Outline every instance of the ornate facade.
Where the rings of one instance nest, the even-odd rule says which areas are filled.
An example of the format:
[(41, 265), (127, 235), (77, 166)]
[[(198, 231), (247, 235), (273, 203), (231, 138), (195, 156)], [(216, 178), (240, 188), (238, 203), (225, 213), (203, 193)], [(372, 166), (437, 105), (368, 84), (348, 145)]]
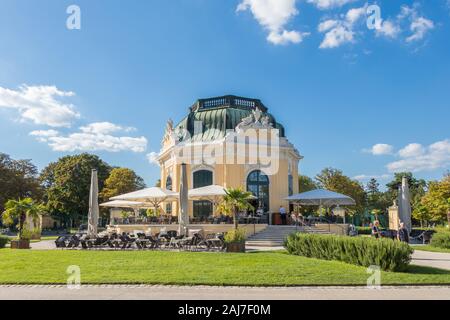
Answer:
[[(254, 203), (255, 207), (260, 207), (267, 212), (277, 212), (281, 205), (285, 206), (289, 204), (284, 199), (290, 195), (298, 192), (298, 165), (302, 157), (297, 150), (286, 138), (284, 127), (277, 122), (260, 100), (231, 96), (226, 96), (199, 100), (189, 109), (189, 113), (176, 127), (172, 120), (168, 121), (162, 143), (162, 148), (157, 159), (161, 169), (161, 187), (178, 191), (181, 163), (187, 163), (189, 189), (213, 185), (219, 185), (225, 188), (239, 187), (252, 192), (257, 198)], [(201, 217), (212, 215), (214, 210), (211, 203), (207, 201), (193, 201), (190, 205), (190, 214), (195, 217)], [(165, 212), (174, 214), (178, 212), (177, 203), (166, 204)]]

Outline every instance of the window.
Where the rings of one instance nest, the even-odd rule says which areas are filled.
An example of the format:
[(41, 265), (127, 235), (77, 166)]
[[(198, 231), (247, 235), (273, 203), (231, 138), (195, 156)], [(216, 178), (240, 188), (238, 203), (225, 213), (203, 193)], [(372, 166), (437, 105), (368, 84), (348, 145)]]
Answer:
[(172, 179), (170, 176), (168, 176), (166, 182), (166, 188), (167, 190), (171, 190), (172, 192), (173, 188)]
[(211, 171), (207, 170), (201, 170), (193, 173), (193, 188), (199, 188), (211, 185), (213, 184), (213, 174)]
[(264, 212), (269, 210), (269, 178), (263, 173), (259, 170), (251, 172), (248, 176), (247, 181), (247, 191), (252, 192), (254, 196), (258, 198), (258, 206), (263, 208)]
[(211, 202), (209, 201), (194, 201), (193, 204), (193, 214), (195, 218), (199, 218), (203, 219), (211, 216), (213, 212), (213, 206)]
[(292, 196), (294, 191), (293, 190), (293, 176), (290, 174), (288, 177), (288, 188), (289, 196)]
[(172, 203), (167, 203), (166, 206), (166, 214), (172, 214)]

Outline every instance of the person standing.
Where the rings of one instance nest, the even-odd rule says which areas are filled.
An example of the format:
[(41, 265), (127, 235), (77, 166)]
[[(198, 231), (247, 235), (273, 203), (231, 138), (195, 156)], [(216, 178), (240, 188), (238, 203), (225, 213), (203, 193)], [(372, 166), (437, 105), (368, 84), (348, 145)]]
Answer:
[(286, 225), (287, 223), (287, 213), (286, 209), (282, 206), (280, 206), (280, 214), (282, 222), (282, 225)]
[(372, 236), (376, 238), (377, 239), (381, 237), (381, 234), (379, 226), (379, 222), (377, 219), (372, 226)]
[(407, 228), (406, 228), (404, 223), (402, 222), (401, 221), (400, 226), (397, 234), (397, 238), (399, 241), (409, 243), (409, 232)]

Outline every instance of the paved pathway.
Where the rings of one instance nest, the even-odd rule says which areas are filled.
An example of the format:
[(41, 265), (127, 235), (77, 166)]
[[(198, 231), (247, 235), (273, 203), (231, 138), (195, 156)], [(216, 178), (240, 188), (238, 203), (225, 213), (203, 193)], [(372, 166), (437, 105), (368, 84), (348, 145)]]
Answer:
[(199, 286), (195, 287), (165, 286), (84, 286), (77, 290), (70, 290), (64, 286), (0, 286), (0, 300), (14, 300), (18, 299), (33, 300), (45, 300), (49, 299), (68, 300), (86, 299), (91, 300), (131, 300), (135, 299), (150, 300), (370, 300), (374, 299), (397, 300), (450, 300), (450, 287), (388, 287), (380, 289), (370, 289), (363, 287), (306, 287), (284, 288), (260, 288), (238, 287), (209, 287)]

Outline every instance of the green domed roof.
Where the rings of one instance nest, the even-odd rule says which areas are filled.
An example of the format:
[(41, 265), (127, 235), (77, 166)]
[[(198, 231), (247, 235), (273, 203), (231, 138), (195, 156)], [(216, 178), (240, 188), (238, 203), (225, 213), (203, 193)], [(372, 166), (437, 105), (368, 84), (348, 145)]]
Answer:
[[(279, 129), (280, 137), (285, 137), (285, 132), (284, 128), (281, 124), (277, 123), (275, 118), (271, 114), (267, 112), (268, 109), (264, 106), (260, 100), (233, 96), (225, 96), (216, 98), (202, 99), (198, 100), (194, 105), (190, 107), (190, 113), (176, 126), (176, 130), (183, 129), (187, 129), (191, 137), (191, 141), (211, 141), (225, 137), (227, 130), (233, 130), (241, 123), (242, 119), (248, 117), (257, 107), (261, 110), (264, 116), (268, 116), (274, 128)], [(201, 121), (202, 125), (202, 131), (194, 135), (195, 129), (195, 122)]]

